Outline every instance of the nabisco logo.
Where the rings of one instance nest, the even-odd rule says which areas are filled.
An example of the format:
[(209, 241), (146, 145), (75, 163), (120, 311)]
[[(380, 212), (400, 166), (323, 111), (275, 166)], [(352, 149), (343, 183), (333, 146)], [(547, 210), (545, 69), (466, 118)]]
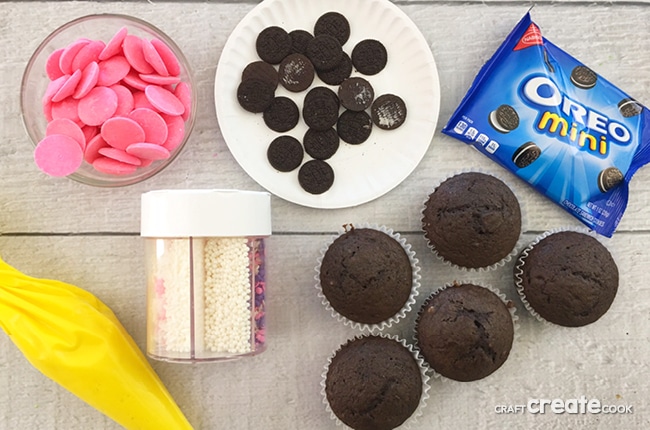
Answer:
[(532, 22), (513, 50), (515, 51), (527, 48), (528, 47), (543, 44), (543, 40), (541, 32), (537, 26)]

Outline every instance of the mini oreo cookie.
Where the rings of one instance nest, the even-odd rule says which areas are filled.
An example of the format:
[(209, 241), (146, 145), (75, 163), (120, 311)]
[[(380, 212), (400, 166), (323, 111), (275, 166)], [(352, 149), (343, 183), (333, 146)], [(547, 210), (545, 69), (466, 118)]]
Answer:
[(280, 27), (276, 26), (270, 26), (261, 31), (256, 40), (256, 52), (261, 59), (271, 64), (278, 64), (291, 52), (292, 40), (288, 33)]
[(589, 68), (581, 65), (582, 66), (576, 66), (572, 71), (570, 77), (571, 82), (577, 87), (581, 89), (589, 89), (595, 86), (597, 81), (597, 77), (596, 73)]
[(360, 144), (366, 141), (370, 135), (372, 130), (372, 118), (364, 111), (357, 111), (345, 110), (340, 116), (337, 123), (337, 132), (341, 139), (350, 144)]
[(334, 181), (334, 172), (330, 165), (326, 162), (321, 160), (309, 160), (300, 167), (298, 174), (298, 179), (302, 188), (309, 193), (317, 195), (325, 192), (330, 189)]
[(393, 94), (385, 94), (378, 97), (373, 103), (371, 107), (371, 117), (374, 124), (380, 128), (386, 130), (392, 130), (397, 128), (404, 123), (407, 115), (407, 109), (405, 103), (400, 97)]
[(255, 113), (260, 113), (269, 107), (274, 98), (275, 90), (274, 86), (268, 82), (257, 79), (248, 79), (240, 83), (237, 90), (237, 98), (241, 107), (250, 112)]
[(643, 110), (643, 106), (635, 100), (630, 98), (625, 98), (618, 103), (618, 108), (623, 117), (630, 118), (639, 115)]
[(317, 36), (324, 34), (334, 37), (338, 40), (341, 45), (344, 45), (350, 37), (350, 25), (347, 19), (342, 14), (332, 11), (324, 14), (317, 19), (314, 29), (314, 35)]
[(303, 143), (305, 152), (315, 159), (325, 160), (330, 158), (337, 152), (340, 141), (339, 137), (335, 129), (331, 128), (322, 131), (309, 128), (304, 136)]
[(343, 52), (340, 42), (332, 36), (322, 34), (314, 37), (307, 45), (305, 55), (310, 59), (316, 70), (321, 71), (331, 70), (337, 66), (342, 58)]
[(281, 172), (289, 172), (298, 168), (301, 164), (304, 156), (304, 152), (302, 146), (298, 140), (291, 136), (285, 135), (278, 137), (272, 141), (267, 150), (267, 158), (272, 167)]
[(266, 125), (272, 130), (279, 132), (285, 132), (294, 128), (297, 124), (299, 120), (299, 110), (294, 101), (289, 98), (281, 96), (282, 97), (275, 97), (267, 108), (263, 111), (263, 118)]
[(280, 64), (278, 72), (279, 80), (283, 87), (292, 92), (298, 92), (303, 91), (310, 87), (314, 79), (315, 73), (313, 65), (305, 55), (297, 53), (293, 53), (284, 58)]
[(514, 153), (512, 159), (513, 163), (519, 168), (523, 168), (528, 166), (534, 162), (541, 154), (541, 149), (533, 142), (527, 142), (518, 148)]
[(269, 63), (260, 60), (249, 63), (243, 70), (241, 80), (243, 81), (251, 79), (257, 79), (271, 84), (275, 90), (279, 82), (278, 73), (274, 66)]
[(302, 112), (305, 123), (311, 128), (322, 131), (331, 128), (337, 123), (340, 105), (338, 97), (330, 88), (320, 86), (312, 88), (306, 95), (304, 100)]
[(325, 83), (329, 85), (340, 85), (343, 81), (351, 76), (352, 70), (352, 63), (350, 58), (347, 53), (343, 52), (342, 58), (337, 66), (330, 70), (324, 71), (317, 71), (318, 77)]
[(359, 77), (352, 77), (344, 80), (340, 85), (338, 91), (338, 95), (341, 105), (347, 109), (354, 111), (362, 111), (370, 107), (374, 99), (374, 90), (371, 84), (366, 79)]
[(380, 72), (386, 66), (388, 57), (386, 47), (380, 42), (373, 39), (366, 39), (361, 41), (354, 47), (351, 55), (351, 59), (354, 66), (359, 72), (365, 75), (374, 75)]
[(307, 44), (312, 40), (314, 36), (306, 30), (301, 29), (297, 29), (288, 33), (291, 38), (292, 42), (291, 53), (296, 53), (305, 54)]
[(609, 167), (600, 172), (598, 176), (598, 186), (601, 192), (605, 193), (609, 191), (624, 181), (624, 175), (618, 168), (614, 167)]
[(499, 106), (498, 108), (490, 113), (488, 119), (489, 124), (497, 131), (504, 134), (514, 130), (519, 126), (519, 116), (516, 110), (512, 106), (504, 104)]

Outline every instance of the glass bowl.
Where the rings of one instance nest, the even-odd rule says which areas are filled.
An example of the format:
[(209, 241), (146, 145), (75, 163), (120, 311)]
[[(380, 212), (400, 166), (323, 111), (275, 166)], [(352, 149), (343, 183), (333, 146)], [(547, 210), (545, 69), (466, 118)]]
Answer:
[[(85, 156), (81, 166), (66, 177), (85, 184), (102, 187), (116, 187), (134, 184), (150, 178), (162, 170), (176, 158), (185, 145), (194, 126), (197, 100), (197, 91), (187, 59), (174, 41), (159, 29), (145, 21), (130, 16), (114, 14), (97, 14), (80, 17), (61, 26), (44, 39), (30, 59), (25, 70), (21, 85), (21, 113), (25, 128), (35, 148), (46, 135), (46, 129), (49, 123), (44, 106), (44, 96), (52, 80), (46, 71), (47, 62), (53, 52), (69, 46), (80, 39), (100, 40), (107, 44), (121, 29), (126, 28), (129, 35), (134, 35), (142, 39), (162, 41), (174, 54), (180, 67), (179, 77), (181, 82), (188, 84), (190, 89), (190, 101), (184, 104), (190, 107), (189, 115), (185, 114), (183, 137), (167, 158), (142, 163), (135, 171), (117, 174), (103, 172), (96, 169), (87, 161)], [(172, 91), (177, 84), (169, 84), (165, 87), (161, 82), (160, 86)], [(175, 125), (177, 133), (183, 129), (177, 120)], [(138, 91), (133, 87), (123, 85), (131, 90), (132, 94)], [(86, 140), (93, 134), (89, 131)], [(77, 123), (81, 126), (83, 122), (80, 119)]]

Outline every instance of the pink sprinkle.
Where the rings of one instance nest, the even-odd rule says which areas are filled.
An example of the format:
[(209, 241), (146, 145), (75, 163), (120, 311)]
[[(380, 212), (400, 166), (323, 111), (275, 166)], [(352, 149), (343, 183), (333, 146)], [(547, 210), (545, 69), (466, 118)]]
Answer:
[(126, 148), (127, 153), (143, 159), (152, 160), (158, 160), (165, 159), (170, 157), (170, 152), (166, 149), (163, 146), (151, 143), (134, 143)]
[(101, 135), (102, 134), (98, 134), (90, 140), (89, 140), (86, 146), (84, 153), (84, 157), (85, 161), (91, 164), (100, 156), (99, 150), (102, 148), (108, 147), (108, 144), (104, 140)]
[(173, 152), (183, 141), (185, 133), (185, 123), (180, 116), (176, 116), (162, 115), (167, 125), (168, 129), (168, 136), (167, 140), (163, 145), (169, 152)]
[(100, 40), (93, 40), (83, 47), (82, 47), (74, 58), (72, 64), (72, 70), (82, 70), (90, 63), (99, 61), (99, 55), (105, 47), (105, 43)]
[(124, 40), (122, 46), (125, 57), (129, 63), (137, 72), (147, 74), (152, 73), (154, 70), (152, 66), (145, 60), (142, 41), (140, 37), (133, 35), (127, 35)]
[(128, 164), (138, 166), (142, 163), (139, 158), (124, 151), (116, 148), (110, 147), (105, 147), (98, 150), (99, 154), (112, 159)]
[(58, 102), (72, 95), (75, 91), (77, 86), (80, 81), (82, 76), (82, 72), (80, 70), (76, 70), (73, 74), (69, 76), (65, 83), (63, 84), (59, 90), (52, 98), (52, 102)]
[(184, 121), (187, 121), (189, 117), (191, 112), (192, 98), (192, 93), (189, 84), (184, 82), (180, 82), (175, 88), (174, 95), (180, 100), (184, 107), (184, 111), (182, 115), (181, 115)]
[(118, 99), (114, 91), (107, 87), (95, 87), (84, 97), (79, 100), (78, 113), (79, 119), (87, 125), (100, 125), (113, 116), (117, 108)]
[(181, 71), (180, 64), (176, 56), (169, 46), (160, 40), (158, 39), (152, 39), (151, 42), (154, 47), (162, 59), (170, 75), (175, 76), (180, 75)]
[(79, 145), (83, 151), (86, 145), (86, 142), (84, 134), (81, 128), (74, 122), (69, 119), (63, 118), (57, 119), (50, 121), (46, 128), (46, 136), (55, 135), (64, 135), (73, 138)]
[(170, 85), (174, 85), (180, 82), (180, 77), (176, 76), (162, 76), (154, 74), (140, 74), (139, 77), (145, 82), (162, 86)]
[(53, 81), (62, 76), (64, 76), (64, 74), (61, 70), (59, 63), (60, 58), (65, 48), (60, 48), (51, 53), (47, 59), (45, 69), (46, 67), (46, 73), (49, 79)]
[(59, 102), (55, 102), (51, 103), (51, 114), (53, 119), (63, 118), (67, 118), (77, 123), (80, 120), (78, 112), (79, 100), (69, 97)]
[(135, 70), (131, 70), (123, 79), (123, 83), (127, 85), (136, 90), (144, 91), (149, 84), (144, 81), (140, 78)]
[(169, 76), (169, 73), (162, 58), (153, 45), (150, 41), (146, 39), (142, 39), (142, 44), (144, 56), (145, 60), (151, 65), (156, 73), (161, 76)]
[(79, 99), (85, 96), (97, 85), (99, 74), (99, 67), (96, 62), (92, 62), (86, 66), (82, 73), (81, 79), (73, 95), (73, 98)]
[(127, 116), (134, 108), (134, 99), (133, 95), (129, 89), (121, 85), (118, 84), (110, 86), (110, 87), (116, 94), (118, 98), (118, 106), (114, 115), (115, 116)]
[(131, 68), (130, 64), (127, 62), (126, 58), (120, 55), (116, 55), (104, 61), (99, 62), (99, 76), (97, 85), (104, 86), (110, 86), (117, 83), (127, 75)]
[(145, 94), (150, 103), (161, 112), (171, 115), (181, 115), (184, 111), (184, 107), (180, 100), (171, 92), (156, 85), (148, 85), (145, 89)]
[(124, 150), (132, 143), (143, 142), (145, 137), (144, 129), (134, 120), (124, 117), (114, 117), (105, 121), (101, 128), (101, 134), (104, 140), (112, 147)]
[(116, 33), (107, 44), (99, 56), (99, 60), (106, 60), (115, 55), (121, 52), (122, 48), (122, 44), (128, 32), (127, 27), (122, 27)]
[(43, 105), (47, 104), (52, 102), (52, 98), (61, 88), (65, 84), (69, 78), (69, 75), (64, 75), (54, 80), (49, 83), (42, 100)]
[(65, 74), (69, 75), (73, 73), (72, 65), (74, 58), (80, 50), (90, 42), (88, 39), (78, 39), (77, 41), (73, 42), (65, 48), (59, 59), (59, 66), (61, 71)]
[(125, 175), (133, 173), (137, 170), (137, 166), (132, 165), (125, 163), (106, 157), (99, 156), (92, 164), (95, 169), (103, 173), (115, 175)]
[(145, 137), (143, 141), (160, 145), (164, 144), (167, 139), (168, 131), (167, 126), (163, 118), (153, 110), (145, 108), (138, 108), (129, 113), (128, 118), (135, 120), (140, 125), (144, 131)]
[(45, 173), (51, 176), (59, 177), (69, 175), (75, 172), (80, 166), (83, 160), (83, 153), (79, 144), (72, 137), (56, 134), (54, 134), (46, 137), (38, 143), (34, 153), (34, 158), (37, 166)]

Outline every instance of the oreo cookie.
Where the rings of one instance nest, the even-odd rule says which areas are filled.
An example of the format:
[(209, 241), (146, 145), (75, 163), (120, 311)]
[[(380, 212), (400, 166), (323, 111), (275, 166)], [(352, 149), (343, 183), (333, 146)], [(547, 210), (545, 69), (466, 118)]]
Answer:
[(499, 106), (496, 110), (490, 112), (488, 119), (489, 124), (497, 131), (504, 134), (514, 130), (519, 126), (519, 116), (516, 110), (512, 106), (504, 104)]
[(598, 176), (598, 185), (599, 189), (602, 193), (606, 193), (624, 181), (624, 175), (618, 168), (614, 167), (609, 167), (600, 172)]
[(297, 53), (293, 53), (284, 58), (280, 64), (278, 72), (279, 80), (283, 87), (292, 92), (298, 92), (303, 91), (310, 87), (314, 79), (315, 73), (314, 67), (310, 61), (305, 55)]
[(278, 77), (278, 73), (274, 66), (261, 60), (259, 61), (251, 62), (243, 69), (241, 81), (244, 81), (250, 79), (256, 79), (261, 80), (270, 84), (276, 89), (279, 81)]
[(351, 76), (352, 70), (352, 63), (350, 58), (347, 53), (343, 52), (342, 58), (337, 66), (330, 70), (324, 71), (317, 71), (317, 75), (325, 84), (332, 85), (340, 85), (343, 81)]
[(272, 130), (279, 132), (285, 132), (294, 128), (297, 124), (299, 120), (299, 110), (294, 101), (289, 98), (281, 96), (282, 97), (275, 97), (267, 108), (263, 111), (263, 118), (266, 125)]
[(630, 98), (625, 98), (619, 102), (618, 105), (619, 112), (624, 116), (622, 117), (630, 118), (639, 115), (643, 110), (643, 106), (635, 100)]
[(360, 77), (352, 77), (343, 81), (339, 87), (338, 91), (338, 95), (341, 105), (347, 109), (354, 111), (361, 111), (370, 107), (374, 99), (374, 90), (370, 82)]
[(513, 163), (519, 168), (523, 168), (528, 166), (534, 162), (541, 154), (541, 150), (535, 143), (531, 142), (527, 142), (518, 148), (513, 154), (512, 159)]
[(372, 130), (372, 118), (364, 111), (357, 111), (345, 110), (340, 116), (337, 123), (337, 132), (341, 139), (350, 144), (360, 144), (366, 141), (370, 135)]
[(356, 70), (365, 75), (374, 75), (380, 72), (386, 66), (388, 57), (386, 47), (380, 42), (373, 39), (366, 39), (359, 42), (353, 49), (351, 56), (351, 60)]
[(337, 66), (342, 58), (343, 52), (340, 42), (332, 36), (322, 34), (315, 37), (307, 43), (305, 54), (313, 64), (315, 69), (321, 71), (331, 70)]
[(268, 82), (257, 79), (247, 79), (239, 84), (237, 91), (237, 99), (241, 107), (250, 112), (255, 113), (260, 113), (269, 107), (274, 98), (275, 91), (275, 87)]
[(292, 44), (292, 39), (286, 31), (280, 27), (276, 26), (270, 26), (261, 31), (256, 40), (256, 50), (258, 55), (262, 60), (272, 64), (278, 64), (291, 52)]
[(334, 11), (332, 11), (324, 14), (317, 19), (314, 28), (314, 35), (317, 36), (325, 34), (333, 37), (337, 39), (342, 47), (350, 37), (350, 25), (346, 17), (339, 13)]
[(597, 77), (596, 73), (589, 68), (581, 65), (582, 66), (576, 66), (572, 71), (570, 77), (571, 82), (577, 87), (581, 89), (589, 89), (595, 86), (597, 81)]
[(331, 166), (327, 162), (320, 160), (309, 160), (300, 167), (298, 174), (299, 183), (304, 190), (311, 194), (319, 195), (330, 189), (334, 181), (334, 172)]
[(313, 158), (321, 160), (326, 160), (332, 157), (337, 151), (339, 146), (340, 140), (336, 130), (333, 127), (322, 131), (309, 128), (304, 136), (303, 143), (305, 152)]
[(305, 54), (307, 44), (312, 40), (314, 36), (306, 30), (297, 29), (288, 33), (292, 40), (291, 53), (296, 53)]
[(372, 103), (371, 110), (371, 117), (374, 124), (380, 128), (386, 130), (392, 130), (398, 128), (406, 121), (407, 109), (403, 99), (393, 94), (385, 94), (380, 96)]
[(272, 167), (281, 172), (289, 172), (298, 168), (301, 164), (304, 156), (304, 152), (302, 146), (298, 140), (291, 136), (285, 135), (278, 137), (272, 141), (267, 150), (267, 158)]
[(332, 127), (337, 123), (340, 105), (338, 97), (330, 88), (320, 86), (312, 88), (305, 96), (302, 110), (303, 118), (308, 127), (321, 131), (326, 130)]

